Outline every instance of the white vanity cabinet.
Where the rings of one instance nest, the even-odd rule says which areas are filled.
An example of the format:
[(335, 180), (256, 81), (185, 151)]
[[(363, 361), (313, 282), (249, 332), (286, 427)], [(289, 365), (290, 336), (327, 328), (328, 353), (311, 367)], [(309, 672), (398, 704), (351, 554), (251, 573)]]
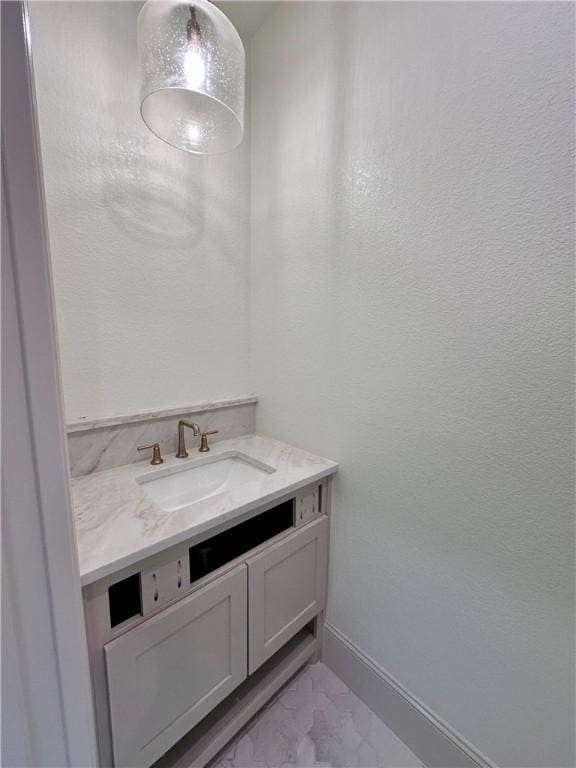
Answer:
[(229, 525), (172, 546), (84, 588), (84, 599), (98, 730), (100, 767), (135, 768), (203, 767), (303, 664), (319, 653), (326, 594), (329, 522), (330, 480), (326, 477), (321, 484), (317, 483), (267, 505)]
[(195, 725), (243, 681), (247, 674), (247, 567), (241, 564), (225, 575), (109, 643), (105, 646), (115, 766), (149, 766)]
[(326, 572), (328, 537), (328, 519), (324, 517), (301, 529), (247, 560), (248, 571), (249, 619), (249, 674), (257, 669), (277, 651), (299, 630), (323, 609), (326, 595)]

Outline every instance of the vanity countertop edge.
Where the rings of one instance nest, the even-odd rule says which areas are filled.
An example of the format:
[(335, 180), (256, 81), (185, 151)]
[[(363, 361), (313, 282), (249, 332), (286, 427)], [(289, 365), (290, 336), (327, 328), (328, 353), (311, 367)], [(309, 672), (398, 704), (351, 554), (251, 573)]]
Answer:
[[(145, 492), (136, 479), (156, 469), (144, 461), (75, 478), (71, 482), (81, 583), (84, 587), (181, 542), (204, 536), (207, 532), (337, 472), (337, 463), (274, 439), (258, 435), (249, 435), (218, 442), (210, 450), (215, 459), (219, 454), (236, 451), (274, 468), (274, 472), (257, 481), (248, 483), (206, 501), (202, 504), (168, 512), (160, 508)], [(165, 458), (164, 467), (180, 466), (182, 461), (172, 455)], [(196, 452), (190, 451), (189, 464), (198, 458)]]

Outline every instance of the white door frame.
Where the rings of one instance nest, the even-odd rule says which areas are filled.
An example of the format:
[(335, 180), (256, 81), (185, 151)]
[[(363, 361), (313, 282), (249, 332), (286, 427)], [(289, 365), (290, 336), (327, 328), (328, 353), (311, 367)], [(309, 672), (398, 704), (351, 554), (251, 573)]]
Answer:
[(2, 29), (2, 398), (2, 613), (2, 766), (69, 766), (76, 768), (97, 765), (95, 730), (83, 610), (71, 504), (53, 296), (31, 57), (26, 3), (21, 1), (0, 2)]

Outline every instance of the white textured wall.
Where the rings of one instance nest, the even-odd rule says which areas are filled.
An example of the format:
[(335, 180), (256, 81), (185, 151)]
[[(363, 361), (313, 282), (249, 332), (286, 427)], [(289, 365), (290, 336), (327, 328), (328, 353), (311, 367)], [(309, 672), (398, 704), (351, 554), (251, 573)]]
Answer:
[(480, 749), (503, 766), (574, 766), (572, 447), (572, 257), (573, 167), (572, 152), (573, 7), (567, 3), (283, 3), (257, 32), (252, 44), (253, 338), (260, 430), (329, 456), (343, 464), (336, 489), (331, 562), (329, 620)]
[(228, 156), (204, 158), (187, 155), (162, 143), (145, 126), (139, 114), (136, 31), (139, 2), (31, 2), (31, 18), (38, 103), (67, 418), (96, 418), (246, 393), (248, 370), (249, 222), (249, 141)]

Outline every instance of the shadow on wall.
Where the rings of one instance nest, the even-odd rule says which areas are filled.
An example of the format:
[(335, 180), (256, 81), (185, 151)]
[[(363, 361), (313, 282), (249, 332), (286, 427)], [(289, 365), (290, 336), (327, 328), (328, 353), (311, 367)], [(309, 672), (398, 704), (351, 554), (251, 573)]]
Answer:
[[(202, 241), (206, 229), (203, 158), (186, 154), (164, 143), (150, 132), (141, 118), (139, 93), (140, 85), (136, 31), (139, 8), (138, 4), (119, 11), (117, 3), (107, 3), (95, 12), (101, 26), (96, 48), (104, 47), (108, 64), (99, 74), (99, 96), (104, 108), (97, 117), (106, 139), (98, 141), (99, 159), (97, 170), (101, 183), (101, 200), (107, 215), (115, 225), (138, 243), (161, 247), (164, 254), (171, 248), (188, 250)], [(117, 43), (113, 45), (106, 40), (105, 31)], [(78, 14), (81, 22), (84, 14)]]
[[(162, 144), (160, 140), (153, 137), (149, 142), (141, 140), (134, 131), (115, 134), (106, 147), (101, 166), (104, 181), (103, 200), (105, 207), (114, 223), (136, 241), (161, 247), (190, 248), (200, 243), (205, 235), (205, 185), (202, 159), (185, 157), (181, 151)], [(195, 160), (194, 175), (190, 173), (191, 160)]]

